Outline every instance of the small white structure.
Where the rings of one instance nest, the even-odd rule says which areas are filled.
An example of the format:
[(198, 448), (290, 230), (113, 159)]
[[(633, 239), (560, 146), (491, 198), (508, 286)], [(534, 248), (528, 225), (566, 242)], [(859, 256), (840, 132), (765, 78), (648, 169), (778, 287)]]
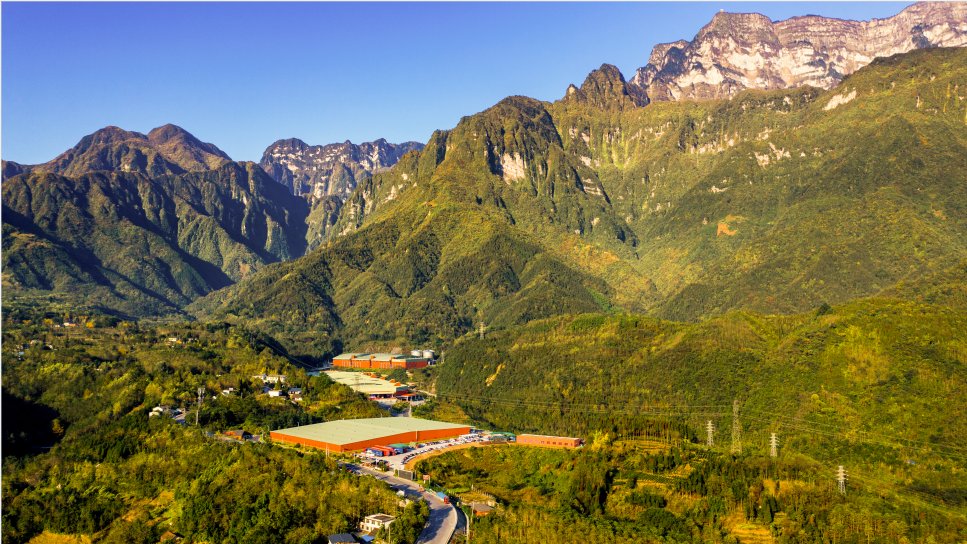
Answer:
[(252, 379), (260, 379), (264, 383), (273, 383), (271, 384), (280, 383), (286, 383), (286, 375), (276, 375), (262, 374), (258, 375), (252, 376)]
[(395, 517), (385, 514), (379, 513), (368, 516), (361, 522), (360, 526), (361, 530), (369, 533), (373, 533), (383, 528), (388, 526), (395, 521)]

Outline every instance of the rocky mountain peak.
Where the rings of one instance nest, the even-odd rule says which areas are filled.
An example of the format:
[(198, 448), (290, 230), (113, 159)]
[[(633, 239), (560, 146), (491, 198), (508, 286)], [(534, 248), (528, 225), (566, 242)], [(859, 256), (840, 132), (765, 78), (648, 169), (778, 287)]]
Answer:
[(306, 197), (314, 201), (333, 196), (342, 199), (346, 198), (361, 180), (392, 166), (408, 151), (422, 149), (422, 144), (415, 142), (392, 144), (381, 138), (374, 141), (354, 145), (350, 140), (324, 145), (310, 145), (299, 139), (291, 138), (276, 141), (266, 149), (259, 164), (272, 178), (286, 186), (293, 194)]
[(95, 145), (110, 145), (132, 140), (146, 142), (147, 138), (144, 134), (132, 131), (128, 131), (112, 125), (100, 129), (91, 134), (84, 137), (77, 144), (74, 149), (85, 148)]
[(147, 136), (148, 142), (168, 159), (188, 171), (197, 171), (215, 168), (232, 159), (229, 156), (213, 144), (201, 141), (186, 130), (176, 125), (167, 124), (150, 131)]
[(720, 12), (690, 41), (681, 41), (655, 46), (647, 65), (639, 69), (629, 85), (654, 100), (704, 99), (727, 98), (744, 89), (779, 89), (807, 85), (827, 89), (836, 85), (845, 77), (879, 57), (886, 57), (916, 49), (934, 47), (957, 47), (967, 45), (967, 3), (928, 2), (912, 5), (893, 17), (868, 21), (850, 21), (809, 15), (776, 22), (761, 14)]
[(568, 87), (564, 99), (588, 103), (601, 108), (629, 105), (642, 106), (648, 103), (647, 97), (636, 89), (629, 89), (623, 75), (616, 66), (609, 64), (602, 64), (599, 68), (590, 72), (579, 89), (572, 84)]
[(72, 177), (95, 171), (111, 171), (134, 172), (154, 176), (209, 170), (231, 160), (225, 153), (212, 144), (202, 142), (181, 127), (169, 124), (154, 129), (147, 135), (113, 126), (107, 126), (81, 138), (75, 146), (46, 163), (35, 165), (21, 165), (5, 167), (4, 177), (15, 172), (41, 172), (54, 173)]

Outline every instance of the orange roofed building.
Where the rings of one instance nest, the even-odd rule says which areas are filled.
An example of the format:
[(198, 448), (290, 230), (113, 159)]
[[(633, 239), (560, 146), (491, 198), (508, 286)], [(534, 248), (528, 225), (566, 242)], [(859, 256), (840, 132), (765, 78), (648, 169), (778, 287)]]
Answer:
[(371, 369), (395, 369), (400, 368), (409, 370), (428, 367), (431, 361), (427, 358), (383, 353), (343, 353), (333, 358), (333, 367), (340, 368)]
[(516, 443), (520, 445), (528, 445), (549, 447), (572, 448), (576, 448), (582, 445), (584, 441), (580, 438), (541, 435), (519, 434), (516, 438)]

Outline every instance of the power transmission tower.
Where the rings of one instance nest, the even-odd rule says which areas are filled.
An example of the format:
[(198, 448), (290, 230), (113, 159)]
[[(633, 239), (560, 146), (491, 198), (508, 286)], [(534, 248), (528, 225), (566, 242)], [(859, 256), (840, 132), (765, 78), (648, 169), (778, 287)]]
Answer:
[(847, 474), (843, 465), (838, 466), (837, 475), (838, 490), (842, 495), (846, 495), (846, 486)]
[(734, 454), (740, 454), (742, 450), (741, 445), (741, 433), (739, 417), (739, 403), (736, 398), (733, 402), (732, 436), (731, 452)]
[(777, 433), (771, 433), (770, 438), (770, 455), (773, 459), (777, 457), (778, 442)]
[(707, 446), (711, 448), (713, 446), (713, 442), (714, 426), (711, 420), (708, 420), (706, 425), (707, 435)]
[(479, 336), (481, 340), (484, 339), (485, 325), (483, 321), (481, 321), (479, 325)]
[(202, 397), (205, 391), (205, 387), (198, 387), (197, 392), (197, 399), (196, 422), (196, 426), (200, 425), (199, 424), (199, 419), (202, 401)]

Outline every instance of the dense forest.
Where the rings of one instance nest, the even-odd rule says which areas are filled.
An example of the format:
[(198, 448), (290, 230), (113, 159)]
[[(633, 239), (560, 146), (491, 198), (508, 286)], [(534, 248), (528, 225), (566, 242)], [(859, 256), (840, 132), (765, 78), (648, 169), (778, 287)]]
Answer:
[[(166, 534), (183, 537), (186, 541), (318, 543), (325, 535), (355, 529), (362, 518), (377, 511), (402, 514), (393, 542), (414, 542), (429, 512), (417, 502), (398, 510), (398, 497), (381, 482), (348, 474), (322, 453), (274, 445), (264, 440), (269, 429), (331, 419), (386, 415), (363, 397), (322, 377), (312, 377), (277, 354), (266, 338), (227, 324), (146, 325), (102, 317), (32, 313), (16, 308), (5, 315), (3, 335), (3, 543), (27, 542), (39, 534), (67, 534), (102, 542), (153, 543)], [(262, 395), (262, 382), (251, 377), (262, 373), (287, 375), (286, 387), (302, 388), (302, 402)], [(179, 424), (167, 414), (149, 415), (156, 406), (187, 410), (188, 425)], [(224, 433), (235, 429), (263, 436), (262, 442), (232, 439)], [(194, 426), (198, 386), (205, 389), (198, 427)], [(220, 392), (233, 388), (231, 396)]]
[(887, 494), (868, 480), (847, 486), (845, 495), (840, 493), (828, 467), (800, 454), (782, 452), (775, 458), (759, 454), (731, 455), (674, 439), (673, 445), (652, 440), (596, 440), (579, 450), (555, 450), (508, 445), (460, 450), (422, 461), (417, 469), (430, 475), (457, 496), (477, 497), (489, 495), (498, 506), (492, 514), (474, 521), (471, 532), (472, 542), (588, 542), (709, 543), (865, 543), (962, 542), (967, 532), (963, 494), (950, 507), (928, 497), (911, 501), (883, 500)]
[[(604, 539), (635, 534), (644, 528), (613, 512), (610, 497), (637, 492), (614, 484), (605, 473), (652, 461), (627, 457), (625, 445), (643, 440), (664, 450), (678, 448), (679, 479), (663, 488), (664, 500), (675, 504), (674, 493), (689, 495), (691, 507), (675, 510), (677, 532), (657, 536), (673, 541), (714, 540), (713, 535), (737, 534), (717, 519), (737, 512), (754, 517), (766, 507), (761, 489), (754, 505), (745, 500), (750, 488), (768, 486), (769, 446), (770, 435), (776, 432), (780, 447), (779, 469), (792, 461), (807, 478), (780, 479), (783, 492), (772, 493), (787, 515), (781, 523), (769, 518), (764, 527), (781, 542), (889, 542), (960, 541), (966, 536), (967, 484), (963, 470), (967, 449), (950, 438), (964, 430), (965, 357), (963, 331), (967, 329), (967, 316), (959, 308), (883, 299), (871, 299), (790, 316), (768, 316), (738, 311), (699, 323), (681, 323), (630, 315), (580, 315), (542, 320), (517, 328), (464, 337), (446, 352), (446, 362), (435, 369), (436, 398), (416, 413), (503, 430), (583, 437), (593, 445), (573, 459), (592, 459), (603, 482), (598, 506), (549, 493), (576, 485), (574, 470), (541, 469), (558, 483), (535, 483), (524, 474), (477, 466), (477, 461), (497, 462), (481, 452), (432, 460), (424, 470), (443, 473), (457, 487), (481, 470), (503, 475), (509, 483), (488, 483), (499, 498), (502, 484), (510, 490), (503, 513), (479, 525), (496, 539), (499, 531), (538, 526), (551, 530), (588, 531)], [(845, 465), (852, 490), (847, 502), (830, 493), (838, 465)], [(713, 425), (714, 448), (695, 449), (707, 441), (706, 425)], [(745, 456), (729, 457), (734, 432)], [(533, 498), (519, 492), (529, 485), (540, 490)], [(553, 496), (553, 508), (533, 508)]]

